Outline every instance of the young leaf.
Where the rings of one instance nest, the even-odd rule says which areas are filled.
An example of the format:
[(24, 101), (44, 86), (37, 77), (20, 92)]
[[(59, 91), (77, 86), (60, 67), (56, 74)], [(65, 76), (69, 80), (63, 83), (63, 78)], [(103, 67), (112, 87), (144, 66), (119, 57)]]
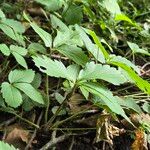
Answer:
[(21, 105), (22, 101), (22, 97), (20, 91), (17, 89), (12, 85), (7, 82), (3, 82), (1, 86), (3, 88), (1, 89), (2, 95), (8, 105), (12, 107), (16, 108)]
[(71, 45), (63, 45), (57, 48), (57, 50), (61, 53), (66, 56), (70, 59), (77, 63), (78, 64), (83, 66), (87, 63), (88, 59), (87, 55), (85, 55), (81, 48)]
[(29, 69), (30, 70), (15, 70), (10, 72), (8, 78), (9, 78), (9, 82), (12, 83), (18, 83), (22, 82), (27, 83), (31, 83), (33, 81), (35, 74), (33, 70)]
[(52, 39), (51, 35), (47, 32), (45, 31), (36, 24), (34, 23), (30, 23), (31, 26), (34, 30), (41, 38), (43, 40), (46, 47), (51, 47), (52, 45)]
[(9, 56), (10, 55), (10, 51), (7, 45), (5, 44), (0, 44), (0, 50), (5, 56)]
[(78, 80), (86, 80), (97, 79), (101, 79), (111, 83), (115, 85), (119, 85), (126, 82), (127, 81), (125, 77), (122, 75), (120, 71), (113, 67), (111, 67), (108, 65), (95, 64), (94, 62), (91, 62), (86, 65), (85, 69), (81, 70), (79, 74)]
[[(97, 96), (101, 99), (102, 99), (102, 100), (111, 111), (117, 114), (122, 116), (123, 117), (129, 122), (132, 124), (130, 120), (126, 115), (124, 111), (115, 98), (111, 92), (112, 91), (110, 91), (107, 89), (95, 83), (82, 83), (82, 88), (86, 89), (88, 91), (93, 94)], [(96, 105), (99, 105), (99, 102), (97, 102)]]
[(9, 143), (5, 143), (2, 141), (0, 141), (0, 149), (3, 150), (18, 150), (20, 149), (16, 149), (14, 146), (7, 144)]
[(44, 104), (44, 101), (41, 94), (39, 94), (41, 93), (37, 91), (33, 86), (28, 83), (14, 83), (13, 85), (17, 88), (23, 92), (34, 101), (40, 104)]

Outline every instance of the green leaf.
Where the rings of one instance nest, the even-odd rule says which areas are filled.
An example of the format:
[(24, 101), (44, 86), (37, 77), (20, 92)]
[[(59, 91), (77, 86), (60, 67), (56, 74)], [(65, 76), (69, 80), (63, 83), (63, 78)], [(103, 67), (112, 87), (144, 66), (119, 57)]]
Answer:
[(51, 35), (47, 32), (45, 31), (36, 24), (34, 23), (30, 23), (31, 26), (34, 30), (41, 38), (43, 40), (46, 47), (51, 47), (52, 45), (52, 39)]
[(149, 102), (145, 102), (143, 106), (142, 107), (144, 111), (150, 114), (150, 103)]
[(5, 44), (0, 44), (0, 49), (2, 53), (6, 56), (9, 56), (10, 55), (10, 51), (7, 45)]
[(70, 6), (69, 7), (64, 13), (63, 16), (65, 20), (68, 24), (77, 24), (81, 23), (81, 22), (83, 18), (82, 8), (79, 6), (73, 4)]
[(117, 14), (115, 17), (115, 21), (125, 21), (131, 24), (132, 25), (136, 25), (131, 19), (124, 14)]
[(60, 46), (65, 44), (67, 45), (71, 45), (76, 46), (76, 45), (81, 47), (82, 45), (83, 47), (83, 43), (81, 38), (80, 37), (80, 36), (77, 31), (74, 31), (70, 29), (64, 32), (58, 30), (57, 32), (57, 36), (55, 38), (53, 43), (53, 47), (57, 47), (56, 48)]
[(15, 58), (18, 63), (19, 64), (25, 68), (26, 70), (28, 68), (27, 64), (25, 60), (22, 56), (15, 52), (12, 52), (12, 54)]
[(99, 38), (98, 37), (95, 33), (94, 31), (88, 30), (88, 32), (92, 37), (95, 43), (99, 48), (102, 52), (105, 58), (107, 59), (109, 56), (108, 52), (107, 52), (101, 43)]
[(37, 91), (33, 86), (28, 83), (14, 83), (13, 85), (17, 88), (23, 92), (34, 101), (40, 104), (44, 104), (44, 101), (40, 92)]
[(139, 46), (137, 44), (129, 42), (127, 42), (127, 43), (131, 49), (133, 53), (139, 53), (150, 56), (150, 53), (147, 51), (143, 49), (139, 48)]
[(1, 86), (3, 88), (1, 89), (2, 95), (8, 105), (12, 107), (16, 108), (21, 105), (22, 101), (22, 97), (20, 91), (13, 86), (7, 82), (3, 82)]
[(24, 39), (22, 35), (16, 32), (9, 26), (5, 24), (0, 24), (0, 29), (8, 36), (19, 43), (20, 44), (24, 46), (25, 44)]
[(47, 10), (51, 11), (55, 11), (59, 10), (62, 6), (64, 2), (64, 0), (34, 0), (37, 2), (45, 6), (46, 6)]
[(86, 65), (85, 69), (81, 70), (79, 74), (78, 80), (86, 80), (97, 79), (101, 79), (111, 83), (115, 85), (119, 85), (126, 82), (127, 81), (125, 77), (122, 75), (120, 71), (113, 67), (111, 67), (108, 65), (95, 64), (94, 62), (91, 62)]
[(2, 141), (0, 141), (0, 149), (3, 150), (20, 150), (18, 149), (17, 149), (13, 146), (6, 143)]
[(17, 53), (22, 56), (25, 56), (27, 53), (27, 49), (26, 49), (23, 47), (12, 45), (10, 45), (10, 49), (12, 53), (13, 52)]
[(80, 68), (78, 65), (74, 64), (73, 65), (69, 65), (67, 68), (67, 71), (69, 75), (71, 81), (73, 81), (75, 83), (77, 79), (79, 74)]
[(131, 78), (139, 88), (147, 94), (150, 94), (150, 83), (149, 83), (145, 80), (144, 80), (140, 77), (129, 67), (123, 63), (117, 62), (118, 61), (114, 61), (110, 63), (117, 66), (118, 66), (125, 70)]
[(12, 54), (15, 58), (18, 63), (22, 66), (27, 69), (27, 67), (28, 69), (27, 64), (25, 60), (22, 56), (25, 56), (27, 53), (27, 49), (24, 48), (19, 46), (11, 45), (10, 46), (10, 50)]
[(131, 109), (140, 114), (141, 112), (142, 114), (142, 112), (141, 108), (137, 105), (134, 99), (130, 97), (128, 97), (124, 99), (121, 98), (116, 96), (116, 100), (117, 99), (119, 104), (124, 107), (128, 109)]
[(33, 81), (35, 74), (33, 70), (29, 69), (30, 70), (15, 70), (10, 72), (8, 78), (9, 78), (9, 82), (12, 83), (18, 83), (22, 82), (27, 83), (31, 83)]
[[(120, 106), (118, 102), (111, 92), (112, 91), (110, 91), (107, 89), (95, 83), (83, 83), (82, 86), (82, 88), (86, 89), (88, 91), (94, 95), (98, 96), (106, 105), (111, 111), (119, 115), (120, 115), (126, 119), (126, 120), (132, 124), (130, 120), (126, 115), (124, 111), (121, 106)], [(99, 106), (101, 105), (98, 101), (94, 103)]]
[(130, 61), (125, 58), (125, 57), (113, 55), (110, 55), (110, 57), (108, 61), (107, 59), (107, 63), (115, 62), (122, 63), (128, 66), (128, 67), (132, 67), (131, 68), (135, 70), (133, 71), (136, 71), (139, 75), (140, 73), (140, 69), (136, 66)]
[(62, 32), (65, 32), (69, 30), (69, 28), (58, 18), (54, 15), (50, 15), (51, 19), (51, 23), (53, 28), (57, 29)]
[(82, 28), (77, 25), (75, 27), (78, 32), (79, 32), (81, 39), (82, 39), (85, 46), (90, 53), (94, 56), (96, 60), (100, 61), (101, 63), (105, 63), (105, 58), (102, 52), (98, 47), (97, 45), (93, 44), (89, 37), (88, 36), (83, 29), (84, 28)]
[(38, 43), (31, 43), (28, 47), (28, 49), (29, 53), (34, 55), (35, 54), (38, 52), (43, 53), (41, 54), (46, 54), (46, 50), (45, 47), (42, 47), (44, 46)]
[(34, 88), (39, 88), (41, 84), (42, 80), (41, 74), (40, 73), (36, 73), (33, 80), (31, 84)]
[(19, 22), (15, 20), (11, 19), (6, 19), (2, 21), (2, 23), (8, 26), (14, 30), (14, 32), (19, 33), (21, 34), (25, 32), (25, 27)]
[(71, 45), (63, 45), (57, 48), (57, 50), (62, 54), (66, 56), (70, 59), (77, 63), (78, 64), (83, 66), (88, 62), (88, 58), (86, 54), (85, 56), (85, 54), (82, 50), (81, 48)]
[(2, 20), (6, 18), (5, 15), (1, 9), (0, 10), (0, 19)]
[(67, 72), (67, 68), (64, 66), (62, 62), (55, 60), (54, 61), (49, 58), (45, 56), (39, 57), (41, 56), (34, 56), (32, 57), (34, 62), (35, 62), (35, 64), (40, 70), (41, 71), (52, 77), (55, 77), (60, 78), (58, 77), (65, 78), (70, 79), (70, 78)]
[(117, 0), (103, 0), (102, 5), (103, 7), (107, 9), (107, 11), (109, 11), (112, 15), (121, 14), (121, 11), (119, 6), (117, 2)]

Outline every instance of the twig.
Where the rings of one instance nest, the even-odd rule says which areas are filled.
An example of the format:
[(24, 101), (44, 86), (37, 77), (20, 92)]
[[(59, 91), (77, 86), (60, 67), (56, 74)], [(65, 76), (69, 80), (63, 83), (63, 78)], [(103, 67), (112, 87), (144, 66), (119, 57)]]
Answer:
[(47, 100), (47, 104), (45, 114), (45, 123), (47, 123), (48, 117), (48, 112), (50, 104), (49, 93), (49, 78), (47, 74), (46, 77), (46, 90)]
[(51, 140), (40, 149), (41, 150), (48, 150), (49, 149), (58, 143), (62, 142), (63, 141), (73, 135), (75, 134), (67, 134), (65, 135), (59, 136), (59, 137)]
[[(30, 147), (32, 143), (32, 142), (34, 139), (37, 133), (37, 129), (35, 129), (33, 134), (30, 140), (27, 145), (26, 144), (25, 150), (28, 150)], [(38, 125), (39, 125), (43, 115), (43, 111), (42, 111), (38, 119), (37, 124)]]

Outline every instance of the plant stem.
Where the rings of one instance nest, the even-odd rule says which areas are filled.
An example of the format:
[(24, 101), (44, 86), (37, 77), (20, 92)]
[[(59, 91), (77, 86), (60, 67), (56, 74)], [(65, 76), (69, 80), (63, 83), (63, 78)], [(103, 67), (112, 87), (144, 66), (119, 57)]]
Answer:
[(49, 78), (47, 74), (46, 77), (46, 90), (47, 100), (47, 104), (45, 114), (45, 123), (47, 123), (48, 117), (48, 112), (50, 104), (49, 93)]
[(47, 123), (46, 126), (46, 130), (50, 129), (49, 128), (49, 126), (51, 126), (53, 121), (55, 120), (55, 119), (62, 109), (67, 100), (71, 97), (75, 90), (76, 86), (74, 86), (72, 90), (66, 95), (66, 97), (60, 106), (57, 110), (56, 112), (50, 119)]
[(91, 106), (87, 108), (69, 117), (61, 121), (55, 123), (51, 128), (57, 127), (65, 122), (70, 120), (79, 115), (83, 114), (84, 113), (92, 107), (93, 106)]

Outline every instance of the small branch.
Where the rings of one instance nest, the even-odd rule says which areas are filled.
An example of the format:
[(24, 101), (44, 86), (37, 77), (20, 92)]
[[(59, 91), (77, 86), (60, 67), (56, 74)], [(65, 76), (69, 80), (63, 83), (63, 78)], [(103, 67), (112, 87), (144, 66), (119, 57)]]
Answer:
[(73, 135), (74, 134), (68, 134), (60, 136), (59, 137), (51, 140), (45, 145), (39, 150), (47, 150), (51, 148), (58, 143), (62, 142), (63, 141)]
[(48, 117), (48, 112), (50, 104), (49, 93), (49, 78), (47, 74), (46, 77), (46, 90), (47, 100), (47, 104), (45, 114), (45, 123), (47, 123)]
[[(25, 150), (28, 150), (30, 147), (32, 143), (32, 142), (36, 136), (37, 132), (37, 129), (35, 129), (33, 134), (30, 140), (27, 145), (26, 144)], [(43, 113), (42, 111), (38, 119), (37, 124), (38, 126), (40, 124), (43, 114)]]

